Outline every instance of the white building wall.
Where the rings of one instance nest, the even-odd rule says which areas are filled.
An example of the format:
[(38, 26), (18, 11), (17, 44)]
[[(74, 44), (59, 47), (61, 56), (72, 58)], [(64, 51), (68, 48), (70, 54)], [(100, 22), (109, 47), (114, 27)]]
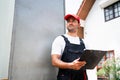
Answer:
[[(85, 37), (85, 41), (87, 45), (86, 45), (88, 49), (92, 49), (105, 50), (115, 50), (115, 54), (116, 56), (120, 56), (120, 35), (119, 37), (120, 31), (120, 17), (114, 19), (107, 22), (105, 22), (104, 17), (104, 9), (100, 7), (100, 4), (102, 0), (96, 0), (96, 1), (90, 11), (85, 21), (84, 32)], [(97, 75), (96, 77), (96, 71), (97, 73), (96, 69), (92, 70), (88, 70), (87, 73), (91, 75), (88, 75), (89, 80), (98, 80), (96, 79)], [(112, 1), (114, 0), (110, 0)]]
[(120, 52), (120, 35), (119, 37), (120, 31), (120, 27), (119, 27), (120, 25), (119, 20), (120, 22), (120, 17), (114, 19), (109, 21), (105, 22), (104, 17), (104, 9), (99, 6), (101, 5), (99, 5), (101, 0), (96, 0), (96, 1), (93, 6), (86, 19), (85, 28), (85, 40), (87, 43), (87, 48), (93, 49), (106, 50), (115, 50), (115, 55), (118, 56)]
[(4, 78), (8, 78), (8, 72), (9, 62), (10, 52), (11, 40), (12, 30), (13, 20), (14, 8), (14, 4), (15, 0), (0, 0), (0, 80)]

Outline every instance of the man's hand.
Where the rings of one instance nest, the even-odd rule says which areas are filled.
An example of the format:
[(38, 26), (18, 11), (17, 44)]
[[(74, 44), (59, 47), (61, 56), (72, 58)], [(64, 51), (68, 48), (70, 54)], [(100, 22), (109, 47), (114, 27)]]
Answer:
[(76, 59), (72, 62), (71, 63), (71, 69), (78, 70), (82, 67), (85, 66), (86, 62), (84, 61), (79, 61), (79, 57), (78, 59)]

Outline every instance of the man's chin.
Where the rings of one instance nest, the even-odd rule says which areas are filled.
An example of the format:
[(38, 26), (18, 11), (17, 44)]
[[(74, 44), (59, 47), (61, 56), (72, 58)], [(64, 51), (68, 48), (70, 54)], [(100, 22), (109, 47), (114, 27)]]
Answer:
[(75, 33), (76, 31), (72, 29), (70, 30), (69, 28), (68, 32)]

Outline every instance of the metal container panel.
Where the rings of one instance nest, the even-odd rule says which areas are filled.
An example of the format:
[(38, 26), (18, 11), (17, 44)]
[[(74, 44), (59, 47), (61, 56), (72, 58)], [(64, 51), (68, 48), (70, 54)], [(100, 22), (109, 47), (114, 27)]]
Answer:
[(64, 23), (64, 0), (16, 0), (15, 3), (15, 10), (14, 21), (12, 38), (12, 42), (10, 59), (9, 76), (9, 80), (56, 80), (57, 69), (51, 65), (51, 49), (52, 43), (55, 37), (64, 33), (65, 30)]

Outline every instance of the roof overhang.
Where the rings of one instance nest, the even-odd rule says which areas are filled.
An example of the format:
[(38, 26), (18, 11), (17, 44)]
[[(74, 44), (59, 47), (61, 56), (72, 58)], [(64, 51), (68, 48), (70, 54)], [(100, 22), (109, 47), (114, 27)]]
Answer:
[(81, 19), (85, 20), (89, 12), (93, 5), (96, 0), (83, 0), (83, 1), (77, 13), (77, 14)]

